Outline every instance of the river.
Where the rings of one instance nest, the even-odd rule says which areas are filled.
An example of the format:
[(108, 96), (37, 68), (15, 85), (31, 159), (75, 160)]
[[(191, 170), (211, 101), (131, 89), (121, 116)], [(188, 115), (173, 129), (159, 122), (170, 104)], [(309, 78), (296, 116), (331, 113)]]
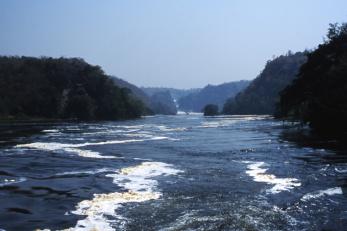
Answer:
[(347, 230), (347, 161), (333, 150), (298, 144), (285, 138), (283, 134), (288, 128), (283, 126), (281, 121), (277, 121), (267, 116), (228, 116), (204, 117), (200, 114), (170, 116), (152, 116), (130, 121), (83, 123), (71, 123), (28, 125), (24, 132), (15, 130), (1, 134), (0, 151), (0, 230), (12, 231), (29, 230), (157, 230), (163, 231), (176, 230)]

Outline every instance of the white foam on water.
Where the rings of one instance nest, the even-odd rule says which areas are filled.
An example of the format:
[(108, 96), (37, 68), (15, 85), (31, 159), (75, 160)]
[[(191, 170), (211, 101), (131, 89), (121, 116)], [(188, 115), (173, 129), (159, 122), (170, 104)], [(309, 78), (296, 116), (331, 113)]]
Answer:
[(7, 178), (3, 180), (0, 181), (0, 187), (6, 186), (8, 185), (15, 184), (23, 182), (27, 180), (25, 177), (20, 177), (17, 179), (12, 179), (14, 178), (7, 179)]
[(152, 138), (153, 136), (153, 135), (142, 133), (128, 133), (130, 134), (125, 134), (125, 136), (130, 137), (147, 138)]
[(238, 120), (230, 119), (225, 119), (227, 120), (222, 120), (207, 122), (202, 122), (200, 126), (197, 127), (201, 128), (212, 128), (225, 127), (229, 126), (238, 122)]
[(150, 159), (140, 158), (133, 158), (134, 160), (147, 161), (152, 161)]
[(279, 193), (283, 191), (288, 191), (293, 188), (301, 186), (301, 184), (298, 179), (294, 178), (279, 178), (272, 174), (268, 174), (266, 173), (268, 169), (262, 168), (260, 168), (266, 164), (263, 162), (253, 162), (245, 161), (243, 162), (249, 164), (247, 167), (248, 170), (246, 172), (249, 176), (253, 177), (254, 181), (259, 182), (263, 182), (269, 184), (273, 184), (274, 186), (266, 192), (274, 194)]
[(72, 128), (68, 128), (65, 130), (72, 131), (79, 131), (82, 129), (80, 128), (74, 127), (76, 128), (70, 127)]
[(331, 188), (324, 190), (320, 190), (310, 193), (304, 195), (301, 199), (301, 201), (307, 201), (309, 200), (318, 198), (324, 196), (330, 196), (334, 195), (343, 194), (342, 188), (340, 187), (333, 187), (335, 188)]
[(62, 150), (69, 153), (73, 153), (78, 155), (79, 156), (89, 158), (107, 159), (114, 158), (118, 158), (120, 157), (110, 156), (104, 156), (99, 154), (101, 153), (98, 152), (75, 148), (81, 146), (77, 144), (67, 144), (52, 142), (53, 143), (36, 142), (34, 143), (26, 144), (16, 145), (16, 147), (23, 148), (30, 148), (48, 151), (55, 151)]
[(70, 228), (65, 230), (71, 231), (94, 230), (112, 231), (117, 230), (112, 226), (113, 222), (110, 218), (122, 220), (125, 219), (117, 213), (117, 209), (123, 206), (124, 204), (134, 202), (143, 202), (145, 201), (159, 199), (162, 195), (158, 188), (157, 189), (158, 183), (154, 178), (160, 176), (165, 176), (178, 174), (181, 170), (174, 169), (171, 165), (159, 162), (144, 162), (137, 166), (124, 168), (118, 171), (114, 174), (108, 174), (107, 177), (113, 178), (113, 182), (124, 188), (127, 192), (117, 192), (105, 194), (94, 194), (94, 198), (90, 200), (86, 200), (82, 201), (76, 206), (76, 210), (71, 212), (73, 214), (86, 216), (86, 218), (78, 221), (75, 227)]
[(200, 126), (197, 127), (202, 128), (210, 128), (227, 127), (236, 123), (244, 121), (261, 120), (269, 118), (271, 118), (271, 117), (266, 115), (262, 116), (254, 115), (247, 115), (245, 116), (217, 116), (213, 117), (216, 119), (213, 121), (208, 121), (202, 122)]
[(128, 125), (130, 126), (123, 125), (119, 125), (114, 127), (118, 128), (133, 129), (140, 129), (144, 128), (145, 125)]
[(89, 174), (91, 175), (100, 173), (109, 172), (113, 172), (116, 170), (114, 169), (106, 168), (102, 168), (100, 169), (93, 170), (79, 171), (73, 171), (58, 173), (54, 175), (59, 176), (70, 175), (85, 174)]
[(57, 149), (62, 149), (67, 146), (69, 146), (70, 145), (61, 143), (53, 142), (49, 143), (39, 142), (33, 142), (35, 143), (23, 144), (19, 144), (14, 147), (21, 148), (27, 148), (40, 149), (50, 151), (59, 150)]
[(271, 116), (267, 115), (247, 115), (239, 117), (241, 120), (246, 120), (250, 121), (255, 120), (260, 120), (272, 118)]
[(196, 115), (201, 116), (204, 114), (200, 112), (188, 112), (188, 115)]
[(339, 173), (347, 173), (347, 169), (340, 169), (336, 167), (335, 166), (335, 171)]
[(26, 144), (20, 144), (15, 146), (15, 147), (20, 148), (30, 148), (48, 151), (53, 151), (62, 150), (67, 152), (76, 154), (79, 156), (89, 158), (109, 159), (112, 158), (118, 158), (120, 157), (112, 156), (106, 156), (102, 155), (98, 152), (89, 150), (79, 149), (81, 147), (90, 146), (94, 146), (112, 144), (121, 144), (128, 143), (141, 142), (155, 140), (159, 140), (170, 139), (169, 137), (159, 136), (155, 136), (147, 139), (138, 139), (118, 140), (114, 140), (99, 142), (89, 142), (77, 144), (68, 144), (53, 142), (47, 143), (41, 142), (37, 142)]
[(103, 135), (116, 134), (131, 133), (140, 131), (140, 129), (121, 130), (119, 129), (106, 129), (106, 130), (91, 132), (84, 132), (81, 134), (86, 135)]
[(43, 130), (42, 132), (49, 133), (56, 133), (60, 131), (56, 129), (45, 129), (47, 130)]
[(220, 123), (216, 122), (203, 122), (202, 125), (198, 126), (200, 128), (215, 128), (220, 127)]
[(167, 132), (174, 131), (184, 131), (188, 129), (184, 127), (171, 128), (163, 125), (157, 125), (159, 126), (155, 126), (161, 131), (169, 131)]
[(78, 144), (74, 144), (73, 147), (77, 147), (92, 146), (102, 145), (113, 144), (123, 144), (128, 143), (141, 142), (153, 140), (160, 140), (169, 139), (169, 137), (160, 136), (156, 136), (146, 139), (137, 139), (119, 140), (114, 140), (99, 142), (89, 142)]
[(83, 157), (89, 158), (104, 159), (109, 159), (122, 158), (120, 157), (112, 156), (102, 155), (101, 156), (99, 152), (97, 152), (89, 150), (80, 149), (74, 148), (64, 148), (64, 151), (77, 154), (78, 156)]
[(104, 145), (111, 144), (122, 144), (127, 143), (142, 142), (146, 140), (142, 139), (130, 139), (128, 140), (113, 140), (98, 142), (88, 142), (74, 145), (74, 147), (77, 147), (92, 146)]
[(120, 170), (118, 174), (110, 174), (106, 176), (112, 177), (114, 183), (120, 186), (125, 188), (125, 189), (137, 192), (153, 192), (157, 185), (157, 181), (151, 178), (158, 176), (162, 176), (175, 175), (182, 171), (172, 168), (171, 165), (159, 162), (144, 162), (139, 165), (134, 167), (124, 168)]

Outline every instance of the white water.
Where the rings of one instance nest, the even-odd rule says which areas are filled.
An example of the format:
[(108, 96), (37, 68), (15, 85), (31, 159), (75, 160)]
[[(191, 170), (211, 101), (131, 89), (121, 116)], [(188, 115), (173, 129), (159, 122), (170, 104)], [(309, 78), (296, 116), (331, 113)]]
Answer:
[(288, 191), (293, 188), (301, 186), (301, 184), (298, 179), (294, 178), (279, 178), (272, 174), (268, 174), (266, 173), (268, 169), (264, 168), (260, 168), (266, 164), (263, 162), (253, 162), (245, 161), (243, 162), (249, 164), (247, 167), (248, 170), (246, 172), (249, 176), (253, 177), (254, 181), (259, 182), (263, 182), (269, 184), (273, 184), (274, 186), (266, 192), (274, 194), (279, 193), (283, 191)]
[(342, 188), (340, 187), (335, 187), (333, 188), (326, 189), (324, 190), (320, 190), (310, 193), (304, 195), (301, 199), (303, 201), (307, 201), (312, 199), (316, 199), (325, 196), (330, 196), (334, 195), (343, 194)]
[(117, 192), (105, 194), (94, 194), (94, 198), (90, 200), (85, 200), (78, 203), (75, 210), (71, 212), (73, 214), (86, 216), (86, 218), (78, 221), (75, 227), (66, 229), (70, 231), (88, 231), (95, 230), (112, 231), (116, 230), (112, 225), (112, 221), (108, 220), (107, 216), (121, 220), (125, 219), (118, 214), (117, 215), (117, 210), (126, 203), (135, 202), (143, 202), (145, 201), (159, 199), (162, 195), (158, 187), (158, 183), (155, 177), (162, 176), (176, 175), (182, 171), (174, 169), (171, 165), (159, 162), (144, 162), (137, 166), (124, 168), (113, 174), (111, 174), (105, 176), (113, 178), (113, 182), (126, 190), (125, 192)]
[(0, 181), (0, 187), (2, 187), (8, 185), (19, 183), (23, 182), (27, 180), (25, 177), (20, 177), (17, 179), (11, 178), (7, 179), (7, 178)]
[(94, 174), (108, 172), (113, 172), (116, 170), (114, 169), (106, 168), (102, 168), (100, 169), (93, 170), (79, 171), (73, 171), (58, 173), (54, 175), (59, 176), (70, 175), (87, 174), (92, 174), (90, 175)]
[(29, 148), (42, 150), (49, 151), (57, 151), (62, 150), (66, 152), (76, 154), (79, 156), (89, 158), (94, 158), (105, 159), (118, 158), (120, 157), (102, 155), (98, 152), (84, 149), (79, 149), (80, 147), (91, 146), (95, 146), (111, 144), (121, 144), (138, 142), (151, 141), (159, 140), (170, 139), (170, 138), (162, 136), (155, 136), (145, 139), (139, 139), (117, 140), (113, 140), (101, 142), (89, 142), (77, 144), (71, 144), (52, 142), (35, 142), (33, 143), (16, 145), (15, 148)]

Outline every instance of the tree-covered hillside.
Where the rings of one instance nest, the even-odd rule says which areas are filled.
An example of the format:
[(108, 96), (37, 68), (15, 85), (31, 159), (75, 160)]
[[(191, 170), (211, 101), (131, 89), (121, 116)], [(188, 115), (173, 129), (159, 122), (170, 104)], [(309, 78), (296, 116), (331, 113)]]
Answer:
[(337, 25), (339, 24), (332, 24), (329, 29), (327, 40), (315, 50), (308, 54), (308, 61), (301, 68), (297, 79), (289, 86), (282, 91), (280, 100), (278, 116), (300, 120), (309, 124), (315, 130), (323, 132), (342, 133), (346, 134), (347, 130), (347, 37), (347, 24)]
[(151, 114), (155, 113), (155, 109), (152, 106), (152, 104), (150, 96), (140, 88), (135, 85), (115, 76), (111, 76), (112, 79), (117, 86), (122, 88), (126, 88), (130, 90), (131, 92), (131, 96), (136, 98), (137, 99), (141, 100), (144, 104), (145, 108), (145, 114)]
[(218, 85), (208, 85), (199, 91), (198, 92), (194, 92), (186, 96), (179, 99), (178, 102), (180, 110), (187, 111), (201, 112), (207, 104), (215, 104), (222, 107), (227, 99), (234, 96), (241, 91), (247, 87), (250, 81), (241, 81), (226, 83)]
[(228, 114), (273, 114), (275, 110), (275, 106), (279, 99), (279, 92), (285, 88), (296, 76), (301, 65), (306, 62), (306, 57), (305, 53), (299, 52), (293, 54), (289, 51), (288, 54), (280, 56), (270, 61), (268, 61), (262, 73), (254, 80), (251, 83), (247, 88), (228, 100), (224, 106), (223, 113)]
[(144, 107), (142, 102), (132, 97), (129, 97), (129, 89), (117, 87), (113, 82), (102, 70), (99, 66), (93, 66), (78, 58), (57, 58), (59, 59), (50, 58), (15, 57), (0, 57), (0, 114), (1, 118), (26, 119), (36, 118), (47, 119), (70, 119), (93, 120), (108, 120), (134, 118), (138, 117), (144, 112)]

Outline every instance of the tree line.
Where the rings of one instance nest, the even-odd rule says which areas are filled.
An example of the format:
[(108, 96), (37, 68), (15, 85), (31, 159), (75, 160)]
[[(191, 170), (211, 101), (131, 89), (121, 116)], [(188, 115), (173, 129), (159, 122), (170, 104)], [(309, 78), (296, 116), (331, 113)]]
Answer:
[(347, 38), (347, 23), (341, 24), (330, 24), (326, 40), (323, 44), (319, 45), (317, 49), (307, 54), (307, 62), (301, 66), (299, 73), (296, 79), (280, 93), (280, 101), (278, 105), (277, 117), (298, 120), (308, 124), (313, 130), (324, 133), (342, 134), (346, 135), (347, 127)]
[(272, 114), (279, 118), (283, 119), (300, 121), (304, 124), (308, 124), (315, 132), (327, 134), (347, 135), (347, 24), (346, 22), (341, 24), (330, 24), (325, 41), (312, 51), (298, 52), (294, 54), (291, 52), (285, 55), (280, 56), (268, 62), (260, 75), (243, 91), (226, 101), (223, 110), (223, 114)]
[(12, 57), (0, 56), (0, 117), (3, 119), (67, 119), (90, 120), (108, 120), (136, 118), (142, 115), (145, 111), (145, 107), (141, 101), (130, 95), (129, 89), (116, 86), (110, 77), (106, 75), (100, 67), (91, 65), (79, 58), (51, 58), (43, 57), (39, 58), (29, 57)]

